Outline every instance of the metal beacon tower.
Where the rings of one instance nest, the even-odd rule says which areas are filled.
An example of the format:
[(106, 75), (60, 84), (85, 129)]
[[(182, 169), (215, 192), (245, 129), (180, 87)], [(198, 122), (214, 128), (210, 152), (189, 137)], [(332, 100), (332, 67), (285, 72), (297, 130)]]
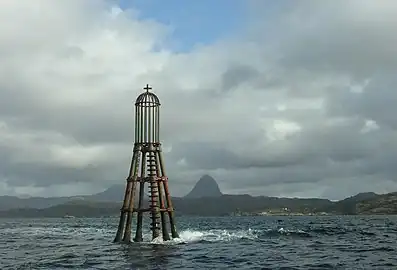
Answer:
[[(137, 97), (135, 104), (135, 140), (131, 165), (127, 181), (123, 203), (117, 232), (115, 237), (114, 242), (131, 242), (131, 231), (133, 214), (137, 213), (135, 237), (133, 239), (134, 242), (143, 242), (143, 236), (142, 226), (143, 222), (143, 213), (150, 213), (150, 228), (152, 235), (152, 239), (158, 238), (162, 232), (163, 241), (170, 240), (170, 238), (167, 227), (167, 216), (169, 222), (172, 238), (178, 238), (179, 236), (176, 229), (174, 217), (174, 212), (168, 186), (168, 178), (166, 175), (159, 136), (160, 122), (160, 102), (158, 97), (153, 93), (148, 91), (153, 89), (146, 84), (145, 91)], [(148, 184), (148, 196), (145, 201), (145, 183)], [(139, 185), (138, 199), (134, 196)]]

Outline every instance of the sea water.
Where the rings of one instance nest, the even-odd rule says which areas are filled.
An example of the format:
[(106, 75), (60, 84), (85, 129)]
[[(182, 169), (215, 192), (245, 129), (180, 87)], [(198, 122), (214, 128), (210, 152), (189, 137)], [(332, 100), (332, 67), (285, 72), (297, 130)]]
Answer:
[(177, 269), (355, 269), (397, 269), (397, 217), (389, 216), (348, 216), (294, 217), (290, 216), (278, 217), (271, 216), (255, 217), (187, 217), (179, 216), (177, 222), (180, 238), (175, 240), (165, 241), (158, 239), (151, 241), (149, 231), (145, 230), (143, 243), (120, 244), (112, 243), (118, 224), (118, 218), (35, 219), (0, 219), (0, 269)]

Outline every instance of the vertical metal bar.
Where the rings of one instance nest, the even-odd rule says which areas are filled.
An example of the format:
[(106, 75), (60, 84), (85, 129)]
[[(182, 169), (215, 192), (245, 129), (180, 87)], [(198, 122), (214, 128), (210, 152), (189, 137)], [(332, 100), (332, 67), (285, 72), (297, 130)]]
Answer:
[(147, 110), (146, 104), (146, 100), (147, 96), (145, 96), (143, 106), (142, 105), (143, 111), (143, 128), (142, 126), (143, 130), (143, 142), (147, 142), (146, 138), (146, 134), (147, 128), (146, 130), (147, 118), (146, 120), (147, 116), (147, 113), (146, 108)]
[(135, 105), (135, 144), (139, 143), (139, 131), (138, 133), (139, 127), (139, 112), (138, 107), (139, 106)]
[[(139, 210), (141, 210), (143, 206), (144, 188), (144, 178), (146, 175), (146, 151), (142, 151), (142, 162), (140, 178), (140, 182), (139, 199), (138, 206)], [(139, 211), (137, 215), (137, 225), (136, 234), (134, 240), (136, 242), (142, 242), (143, 240), (142, 232), (143, 212)]]
[[(165, 193), (167, 203), (168, 207), (169, 208), (168, 213), (170, 224), (172, 237), (175, 238), (179, 238), (179, 236), (176, 229), (175, 220), (173, 210), (174, 212), (173, 207), (169, 192), (168, 186), (168, 182), (169, 181), (165, 180), (163, 182)], [(161, 171), (162, 176), (165, 176), (165, 168), (162, 156), (161, 148), (158, 153), (159, 155), (159, 160)]]
[(144, 142), (148, 142), (147, 136), (148, 130), (148, 126), (147, 128), (148, 122), (148, 113), (147, 100), (145, 100), (145, 104), (144, 109), (145, 113), (144, 118), (144, 131), (145, 135), (144, 138), (145, 136)]
[(156, 107), (157, 112), (156, 117), (157, 117), (156, 122), (156, 142), (160, 142), (159, 134), (160, 128), (160, 113), (159, 106)]
[(155, 101), (153, 100), (153, 103), (151, 108), (152, 114), (152, 128), (151, 126), (152, 132), (152, 142), (155, 142), (156, 141), (155, 134), (155, 120), (156, 122), (155, 116), (156, 104), (154, 103)]
[(150, 98), (149, 101), (147, 109), (148, 116), (147, 121), (148, 127), (147, 125), (148, 132), (147, 130), (148, 134), (148, 142), (149, 144), (152, 140), (151, 128), (152, 126), (152, 121), (151, 117), (152, 115), (151, 113), (152, 107), (150, 107)]
[(140, 153), (140, 148), (137, 148), (135, 156), (135, 160), (134, 167), (130, 174), (131, 184), (130, 191), (130, 195), (128, 207), (127, 218), (125, 233), (123, 239), (124, 242), (130, 242), (131, 238), (131, 228), (133, 215), (133, 211), (135, 196), (135, 192), (137, 180), (138, 171), (139, 167), (141, 152)]
[(144, 104), (140, 103), (140, 122), (139, 131), (138, 131), (140, 134), (140, 141), (138, 142), (142, 143), (143, 141), (143, 105)]
[[(136, 149), (134, 149), (133, 152), (133, 156), (131, 162), (129, 173), (129, 175), (127, 179), (127, 183), (125, 192), (124, 196), (123, 205), (122, 205), (120, 217), (118, 229), (115, 237), (114, 242), (119, 242), (121, 239), (123, 233), (125, 222), (126, 214), (129, 209), (128, 208), (129, 203), (131, 198), (131, 194), (132, 188), (131, 178), (136, 161), (135, 161), (137, 153)], [(127, 222), (125, 229), (127, 232), (128, 228), (128, 219)]]

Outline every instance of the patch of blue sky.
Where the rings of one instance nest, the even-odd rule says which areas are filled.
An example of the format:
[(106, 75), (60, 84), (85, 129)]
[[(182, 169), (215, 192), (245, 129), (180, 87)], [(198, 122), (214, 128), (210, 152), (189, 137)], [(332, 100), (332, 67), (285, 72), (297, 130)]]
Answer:
[(210, 44), (220, 39), (227, 37), (232, 36), (244, 26), (247, 14), (247, 0), (119, 0), (120, 7), (125, 10), (131, 8), (138, 10), (140, 19), (151, 19), (168, 26), (173, 30), (171, 34), (171, 49), (178, 52), (184, 52), (192, 50), (195, 46)]

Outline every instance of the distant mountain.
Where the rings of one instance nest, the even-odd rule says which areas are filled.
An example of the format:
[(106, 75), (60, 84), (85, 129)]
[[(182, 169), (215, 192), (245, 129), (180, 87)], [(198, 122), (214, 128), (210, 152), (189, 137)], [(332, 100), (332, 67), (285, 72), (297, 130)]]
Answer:
[(322, 209), (325, 212), (337, 213), (350, 214), (356, 214), (357, 212), (356, 205), (361, 202), (364, 201), (373, 199), (378, 197), (379, 195), (373, 192), (368, 192), (364, 193), (360, 193), (354, 196), (349, 197), (339, 201), (335, 202), (331, 205)]
[[(201, 198), (172, 198), (173, 204), (178, 215), (220, 216), (228, 215), (238, 210), (245, 212), (257, 212), (266, 211), (270, 209), (282, 209), (287, 208), (291, 211), (298, 212), (307, 213), (316, 208), (320, 208), (333, 202), (325, 199), (296, 199), (286, 198), (266, 197), (262, 196), (258, 197), (254, 197), (249, 195), (223, 195), (216, 197), (208, 197), (204, 200)], [(103, 202), (83, 200), (74, 200), (68, 202), (43, 209), (21, 208), (23, 209), (11, 209), (7, 211), (0, 211), (0, 217), (61, 217), (68, 215), (79, 217), (90, 217), (111, 216), (118, 215), (120, 210), (120, 203), (112, 202)]]
[[(256, 213), (260, 212), (277, 213), (299, 213), (303, 214), (320, 213), (352, 215), (371, 214), (397, 214), (397, 192), (381, 195), (371, 192), (363, 193), (335, 202), (325, 199), (312, 198), (310, 199), (284, 198), (261, 196), (256, 197), (248, 195), (223, 195), (215, 179), (208, 175), (203, 175), (190, 192), (183, 198), (172, 197), (172, 200), (177, 213), (185, 215), (228, 215), (232, 213)], [(0, 196), (0, 217), (61, 217), (65, 215), (70, 215), (84, 217), (90, 217), (116, 215), (119, 213), (125, 190), (125, 185), (115, 185), (101, 192), (91, 195), (64, 197), (40, 198), (42, 197), (20, 198), (13, 196)], [(147, 203), (147, 194), (145, 194), (145, 206)]]
[[(239, 213), (243, 213), (253, 214), (261, 212), (266, 212), (278, 215), (282, 215), (290, 213), (307, 214), (323, 214), (323, 212), (330, 214), (342, 215), (349, 214), (353, 215), (384, 214), (397, 214), (397, 192), (382, 195), (368, 196), (361, 194), (336, 202), (325, 199), (309, 198), (309, 199), (269, 197), (263, 196), (255, 197), (248, 195), (224, 195), (216, 197), (198, 198), (172, 198), (177, 215), (221, 216)], [(111, 216), (118, 215), (120, 210), (120, 202), (105, 202), (91, 201), (80, 199), (75, 199), (70, 201), (43, 209), (23, 208), (0, 211), (0, 217), (62, 217), (66, 215), (70, 215), (78, 217), (90, 217)]]
[(0, 196), (0, 210), (4, 210), (16, 208), (36, 208), (38, 209), (45, 208), (56, 205), (64, 203), (74, 198), (72, 197), (57, 197), (47, 198), (39, 197), (21, 198), (14, 196)]
[(203, 175), (199, 180), (193, 188), (184, 198), (192, 198), (213, 197), (218, 197), (222, 196), (222, 194), (218, 185), (214, 178), (208, 175)]
[(218, 216), (229, 215), (235, 212), (243, 212), (250, 213), (267, 212), (272, 211), (283, 212), (286, 207), (291, 212), (307, 213), (320, 212), (315, 210), (332, 204), (332, 202), (326, 199), (315, 199), (279, 198), (275, 197), (259, 196), (255, 197), (250, 195), (244, 194), (246, 195), (222, 195), (217, 197), (195, 198), (173, 198), (176, 212), (188, 215), (213, 216)]
[(68, 215), (76, 217), (100, 217), (113, 216), (119, 214), (120, 208), (120, 203), (110, 202), (93, 202), (82, 200), (73, 200), (62, 204), (56, 205), (46, 208), (42, 209), (26, 208), (12, 209), (5, 211), (0, 211), (0, 217), (14, 218), (25, 217), (23, 218), (62, 217)]
[(384, 194), (361, 201), (356, 205), (356, 214), (363, 214), (367, 215), (380, 214), (397, 215), (397, 192), (393, 192), (393, 193)]
[[(105, 202), (116, 202), (120, 203), (123, 201), (125, 192), (125, 185), (114, 185), (101, 192), (91, 195), (72, 196), (66, 197), (39, 197), (21, 198), (14, 196), (0, 196), (0, 211), (12, 209), (30, 208), (41, 209), (47, 208), (58, 205), (67, 203), (71, 201), (85, 201), (92, 202), (90, 201)], [(138, 196), (135, 197), (135, 202), (139, 201), (138, 200)], [(145, 200), (147, 200), (147, 194), (144, 195)]]
[(123, 201), (125, 192), (126, 185), (113, 185), (104, 191), (99, 193), (88, 196), (90, 200), (94, 200), (106, 202), (106, 201), (110, 201), (114, 202)]
[(379, 196), (379, 194), (372, 192), (364, 192), (362, 193), (358, 193), (357, 195), (349, 197), (343, 200), (344, 201), (348, 201), (346, 200), (353, 201), (360, 201), (367, 200), (375, 198)]
[(96, 194), (90, 195), (73, 196), (65, 197), (39, 197), (21, 198), (14, 196), (0, 196), (0, 211), (4, 210), (20, 208), (31, 208), (42, 209), (66, 203), (73, 200), (101, 201), (106, 202), (120, 202), (124, 200), (125, 185), (114, 185), (102, 192)]

